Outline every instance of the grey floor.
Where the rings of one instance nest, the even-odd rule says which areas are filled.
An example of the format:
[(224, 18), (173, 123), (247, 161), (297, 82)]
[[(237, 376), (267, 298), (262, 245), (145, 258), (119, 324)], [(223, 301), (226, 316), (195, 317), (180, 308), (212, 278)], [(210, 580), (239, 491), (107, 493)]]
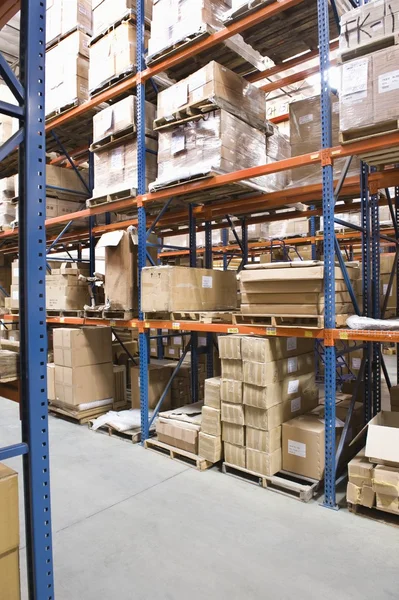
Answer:
[[(218, 600), (297, 599), (352, 600), (369, 598), (390, 599), (399, 597), (397, 553), (399, 529), (349, 514), (345, 508), (336, 512), (322, 508), (316, 501), (304, 504), (224, 475), (215, 469), (199, 472), (142, 448), (54, 418), (50, 418), (51, 470), (55, 588), (55, 600), (150, 600), (194, 600), (206, 598)], [(18, 406), (0, 398), (0, 446), (19, 441)], [(26, 596), (23, 528), (21, 523), (23, 600)], [(21, 459), (7, 461), (11, 467), (21, 472)], [(389, 356), (391, 369), (395, 360)]]

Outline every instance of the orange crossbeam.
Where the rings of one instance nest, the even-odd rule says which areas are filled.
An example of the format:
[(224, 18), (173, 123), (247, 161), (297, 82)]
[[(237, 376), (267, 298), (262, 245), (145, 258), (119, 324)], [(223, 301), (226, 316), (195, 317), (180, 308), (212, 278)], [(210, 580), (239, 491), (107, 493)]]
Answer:
[[(300, 82), (313, 75), (319, 72), (319, 65), (317, 65), (301, 71), (280, 79), (276, 81), (271, 82), (260, 87), (265, 93), (269, 92), (286, 87), (294, 83)], [(338, 62), (335, 59), (331, 61), (330, 65), (333, 66)]]

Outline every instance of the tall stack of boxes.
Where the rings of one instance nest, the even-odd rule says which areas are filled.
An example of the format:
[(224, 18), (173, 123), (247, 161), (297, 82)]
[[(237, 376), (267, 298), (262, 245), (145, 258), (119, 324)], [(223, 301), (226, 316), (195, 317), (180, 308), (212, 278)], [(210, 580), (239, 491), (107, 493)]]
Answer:
[(103, 407), (105, 413), (112, 405), (114, 392), (113, 387), (112, 339), (111, 328), (105, 327), (86, 327), (78, 329), (66, 328), (55, 329), (53, 335), (54, 358), (55, 398), (52, 403), (57, 406), (72, 411), (88, 410)]
[(19, 518), (18, 483), (18, 476), (16, 472), (4, 464), (0, 463), (0, 569), (1, 597), (5, 600), (18, 600), (20, 596), (19, 550), (20, 537)]
[(54, 114), (66, 107), (76, 105), (88, 100), (89, 56), (89, 44), (92, 31), (92, 13), (91, 0), (55, 0), (47, 3), (46, 17), (47, 21), (46, 32), (47, 47), (46, 54), (46, 86), (45, 111), (47, 116)]
[(280, 471), (282, 466), (281, 439), (281, 427), (282, 423), (315, 407), (318, 403), (318, 392), (315, 382), (313, 360), (313, 344), (311, 340), (291, 338), (260, 338), (231, 335), (219, 337), (219, 350), (222, 361), (222, 375), (220, 383), (222, 434), (225, 462), (267, 476)]
[[(399, 59), (399, 49), (395, 42), (395, 36), (399, 30), (399, 2), (388, 0), (368, 3), (344, 14), (341, 19), (341, 34), (339, 42), (339, 49), (342, 61), (341, 72), (340, 117), (340, 127), (343, 141), (348, 141), (359, 136), (359, 129), (365, 128), (364, 136), (372, 129), (372, 133), (383, 133), (396, 127), (399, 93), (397, 83), (397, 67)], [(346, 59), (361, 56), (352, 60)], [(379, 50), (383, 46), (389, 46)]]

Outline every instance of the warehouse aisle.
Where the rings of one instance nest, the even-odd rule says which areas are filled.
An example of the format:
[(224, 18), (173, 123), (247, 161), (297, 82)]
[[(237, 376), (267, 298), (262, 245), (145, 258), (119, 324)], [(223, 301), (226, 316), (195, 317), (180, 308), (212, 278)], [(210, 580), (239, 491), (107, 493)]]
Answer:
[[(216, 470), (200, 473), (149, 451), (51, 417), (50, 428), (56, 600), (130, 600), (134, 597), (143, 600), (195, 600), (206, 597), (217, 600), (256, 600), (265, 596), (281, 600), (296, 598), (354, 600), (375, 597), (381, 600), (397, 597), (397, 529), (351, 515), (343, 509), (337, 513), (319, 507), (317, 503), (303, 504), (223, 475)], [(0, 398), (0, 445), (19, 441), (18, 406)], [(20, 462), (16, 459), (7, 463), (20, 472)], [(23, 577), (24, 600), (27, 596)]]

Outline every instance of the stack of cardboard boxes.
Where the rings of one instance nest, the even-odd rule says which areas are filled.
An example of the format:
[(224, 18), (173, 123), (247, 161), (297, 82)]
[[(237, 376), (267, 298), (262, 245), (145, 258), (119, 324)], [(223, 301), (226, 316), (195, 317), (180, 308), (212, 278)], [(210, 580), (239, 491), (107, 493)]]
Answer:
[(45, 107), (46, 115), (53, 114), (65, 107), (76, 105), (88, 100), (89, 54), (89, 44), (92, 31), (92, 15), (91, 0), (54, 0), (47, 4), (46, 17), (47, 21), (46, 34), (47, 45), (46, 56), (46, 90)]
[[(398, 106), (399, 92), (396, 84), (399, 49), (395, 42), (395, 36), (399, 30), (399, 1), (386, 0), (366, 4), (344, 14), (341, 20), (340, 52), (343, 60), (352, 56), (362, 56), (346, 62), (341, 66), (340, 127), (344, 141), (350, 141), (351, 137), (359, 136), (359, 128), (366, 129), (365, 134), (371, 129), (376, 133), (383, 133), (393, 127), (391, 121), (397, 122), (398, 114)], [(382, 50), (377, 49), (388, 45)]]
[[(319, 262), (313, 263), (297, 261), (291, 262), (274, 263), (270, 265), (265, 264), (260, 268), (243, 270), (240, 276), (241, 306), (241, 313), (256, 315), (273, 315), (322, 316), (324, 312), (324, 264)], [(335, 287), (336, 315), (352, 314), (353, 308), (341, 269), (337, 266), (335, 270)], [(358, 279), (360, 270), (358, 263), (352, 263), (347, 265), (349, 276), (353, 285)]]
[(281, 470), (281, 427), (282, 423), (315, 407), (318, 403), (318, 391), (315, 384), (313, 361), (312, 340), (289, 338), (255, 338), (232, 335), (219, 337), (219, 350), (222, 361), (222, 373), (220, 384), (222, 435), (224, 446), (224, 456), (227, 463), (265, 475), (272, 475)]
[(81, 280), (81, 276), (86, 277), (89, 275), (89, 270), (87, 265), (79, 265), (76, 263), (60, 263), (59, 268), (51, 268), (51, 274), (46, 275), (46, 309), (58, 311), (74, 311), (83, 310), (84, 306), (90, 304), (89, 285), (85, 279)]
[(20, 600), (19, 546), (20, 541), (19, 520), (18, 479), (17, 473), (4, 464), (0, 463), (0, 569), (1, 597), (5, 600)]
[[(98, 36), (106, 30), (110, 26), (126, 15), (127, 18), (130, 14), (134, 15), (136, 8), (136, 0), (92, 0), (93, 37), (94, 38)], [(152, 0), (145, 0), (144, 5), (144, 11), (146, 20), (151, 21), (152, 13)]]
[(74, 412), (103, 409), (104, 413), (112, 406), (114, 391), (113, 386), (112, 340), (111, 329), (107, 327), (97, 327), (91, 328), (85, 327), (80, 329), (66, 328), (55, 329), (53, 335), (54, 357), (55, 366), (49, 368), (48, 375), (50, 379), (54, 373), (55, 389), (55, 397), (48, 399), (56, 406)]
[(202, 409), (201, 428), (199, 435), (199, 455), (212, 463), (215, 463), (222, 459), (223, 455), (222, 440), (221, 406), (221, 381), (220, 377), (205, 379), (205, 386), (204, 405)]

